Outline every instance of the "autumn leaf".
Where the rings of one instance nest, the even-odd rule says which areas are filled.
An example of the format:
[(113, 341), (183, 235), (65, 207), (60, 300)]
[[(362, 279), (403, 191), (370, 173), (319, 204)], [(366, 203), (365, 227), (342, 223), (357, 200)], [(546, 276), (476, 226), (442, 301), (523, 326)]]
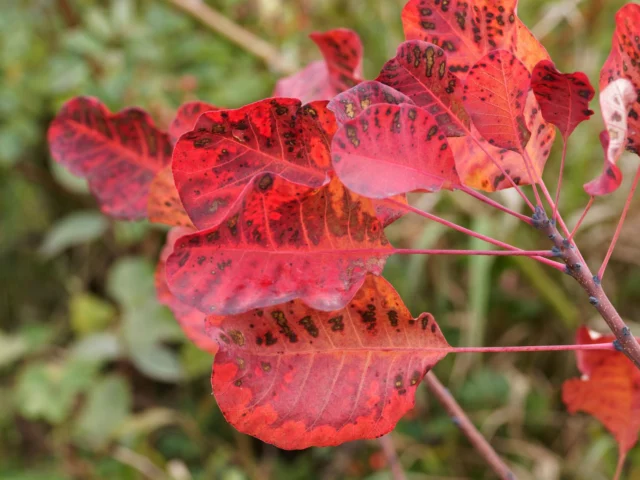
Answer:
[(402, 416), (413, 407), (415, 391), (425, 374), (446, 355), (447, 343), (432, 316), (426, 312), (414, 319), (393, 287), (383, 278), (369, 275), (355, 296), (343, 309), (327, 312), (314, 310), (298, 300), (233, 316), (208, 316), (208, 332), (219, 344), (220, 350), (215, 359), (212, 377), (213, 393), (227, 421), (237, 429), (283, 449), (300, 449), (312, 446), (331, 446), (358, 439), (376, 438), (391, 431)]
[(193, 233), (193, 229), (177, 227), (170, 230), (167, 236), (166, 242), (162, 250), (155, 274), (155, 284), (158, 301), (162, 304), (166, 306), (171, 310), (186, 336), (197, 346), (203, 350), (215, 354), (218, 349), (218, 344), (208, 336), (205, 330), (205, 316), (202, 312), (179, 301), (170, 291), (167, 285), (165, 274), (165, 264), (167, 259), (172, 253), (174, 244), (181, 237)]
[(446, 136), (457, 136), (466, 134), (469, 126), (469, 117), (463, 106), (461, 98), (462, 85), (459, 79), (447, 70), (447, 57), (443, 49), (430, 43), (416, 40), (402, 43), (397, 50), (396, 56), (385, 64), (377, 80), (401, 92), (413, 100), (415, 104), (425, 109), (433, 116)]
[(529, 71), (543, 58), (549, 58), (544, 48), (516, 15), (517, 0), (468, 0), (463, 2), (447, 0), (410, 0), (403, 9), (402, 20), (406, 40), (421, 40), (439, 45), (447, 54), (449, 70), (463, 78), (477, 61), (491, 51), (499, 49), (507, 50), (522, 62)]
[[(614, 436), (618, 443), (622, 463), (628, 451), (637, 443), (640, 430), (640, 372), (623, 353), (614, 351), (580, 351), (578, 355), (578, 366), (583, 376), (565, 381), (563, 385), (562, 396), (569, 412), (583, 411), (596, 417)], [(578, 330), (576, 343), (581, 344), (603, 343), (616, 340), (613, 336), (605, 337), (595, 334), (584, 327)]]
[(583, 121), (587, 120), (594, 112), (588, 108), (589, 104), (595, 93), (586, 75), (582, 71), (569, 74), (564, 74), (558, 71), (550, 60), (542, 60), (535, 67), (532, 73), (531, 86), (541, 109), (544, 119), (558, 128), (565, 140), (569, 137), (576, 127)]
[(406, 95), (378, 81), (365, 81), (337, 95), (330, 100), (327, 106), (328, 109), (334, 112), (337, 125), (340, 126), (356, 117), (369, 106), (382, 103), (387, 104), (400, 104), (402, 103), (413, 104), (413, 101)]
[(313, 62), (299, 72), (278, 81), (274, 93), (274, 97), (287, 97), (298, 98), (304, 103), (319, 100), (329, 100), (337, 94), (359, 83), (362, 79), (362, 45), (357, 33), (347, 29), (336, 29), (321, 33), (313, 33), (309, 36), (319, 48), (325, 60)]
[(192, 101), (184, 104), (180, 106), (169, 128), (169, 134), (172, 144), (175, 145), (181, 135), (192, 130), (201, 114), (205, 112), (219, 110), (219, 108), (207, 103), (199, 101)]
[(609, 132), (605, 130), (600, 133), (599, 137), (602, 146), (605, 158), (603, 170), (601, 175), (583, 186), (585, 190), (589, 195), (594, 196), (606, 195), (618, 189), (622, 182), (623, 176), (621, 171), (618, 166), (614, 162), (610, 160), (612, 154), (617, 150), (621, 152), (624, 147), (624, 137), (617, 137), (613, 147), (609, 136)]
[(65, 103), (48, 130), (48, 141), (52, 157), (76, 175), (86, 178), (92, 192), (97, 198), (104, 213), (113, 217), (133, 220), (147, 217), (148, 188), (156, 174), (171, 161), (172, 148), (167, 135), (156, 128), (150, 116), (141, 109), (130, 108), (113, 115), (99, 100), (89, 97), (76, 97)]
[(522, 153), (532, 134), (527, 127), (524, 114), (526, 96), (530, 86), (530, 75), (525, 66), (515, 57), (505, 50), (498, 50), (488, 54), (480, 59), (470, 70), (464, 88), (464, 104), (472, 119), (475, 127), (490, 144), (502, 148)]
[(335, 178), (326, 186), (314, 190), (296, 185), (271, 174), (263, 174), (252, 186), (251, 190), (230, 214), (226, 221), (216, 227), (181, 238), (167, 262), (167, 278), (170, 289), (180, 300), (206, 313), (234, 314), (299, 298), (309, 306), (322, 310), (332, 310), (344, 307), (362, 284), (367, 273), (380, 274), (391, 249), (370, 200), (349, 191)]
[(178, 192), (175, 186), (171, 165), (167, 165), (155, 177), (150, 186), (147, 209), (148, 209), (148, 217), (151, 222), (163, 224), (171, 226), (182, 226), (196, 229), (185, 210), (179, 197)]
[(369, 107), (356, 118), (345, 123), (334, 136), (332, 150), (334, 168), (343, 183), (350, 189), (359, 194), (375, 198), (385, 198), (402, 193), (419, 190), (432, 192), (445, 188), (452, 188), (459, 183), (453, 157), (445, 136), (438, 126), (434, 118), (421, 108), (411, 105), (376, 104)]
[(193, 223), (200, 229), (212, 227), (220, 223), (252, 187), (254, 178), (267, 173), (274, 174), (299, 185), (317, 188), (329, 182), (330, 158), (330, 134), (327, 130), (327, 117), (332, 116), (331, 112), (326, 111), (326, 101), (303, 106), (296, 99), (266, 99), (235, 110), (224, 110), (205, 112), (198, 120), (194, 130), (183, 135), (176, 145), (172, 164), (174, 180), (182, 202)]
[[(463, 80), (474, 64), (487, 54), (496, 49), (507, 50), (522, 62), (530, 72), (540, 60), (550, 59), (545, 49), (518, 18), (516, 12), (516, 0), (471, 0), (463, 2), (432, 0), (410, 0), (403, 9), (402, 18), (406, 40), (420, 40), (436, 44), (444, 50), (447, 58), (449, 71)], [(472, 125), (470, 135), (450, 138), (449, 142), (454, 154), (457, 169), (463, 185), (487, 191), (493, 191), (514, 186), (504, 173), (509, 174), (516, 183), (527, 184), (529, 178), (525, 165), (520, 154), (490, 145)], [(541, 173), (550, 152), (555, 135), (555, 128), (544, 121), (534, 94), (530, 92), (526, 97), (524, 116), (526, 120), (526, 128), (533, 133), (526, 150), (536, 170)]]

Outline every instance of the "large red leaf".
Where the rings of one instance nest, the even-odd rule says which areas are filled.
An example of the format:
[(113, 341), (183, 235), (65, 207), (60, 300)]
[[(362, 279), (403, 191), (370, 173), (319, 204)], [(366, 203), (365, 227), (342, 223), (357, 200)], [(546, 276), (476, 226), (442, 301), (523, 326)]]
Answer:
[(313, 190), (293, 184), (271, 174), (263, 174), (255, 183), (250, 192), (220, 226), (180, 239), (167, 263), (167, 277), (170, 288), (180, 301), (196, 307), (205, 313), (234, 314), (299, 298), (307, 304), (321, 310), (331, 310), (343, 307), (361, 286), (367, 273), (380, 274), (391, 247), (385, 237), (381, 223), (376, 217), (371, 201), (349, 191), (335, 178), (325, 187)]
[(351, 30), (343, 29), (338, 29), (320, 33), (314, 33), (309, 36), (318, 45), (324, 57), (324, 61), (314, 61), (302, 70), (277, 82), (274, 93), (274, 97), (291, 97), (300, 99), (304, 103), (319, 100), (329, 100), (337, 94), (357, 84), (362, 78), (362, 44), (357, 34)]
[(415, 103), (408, 96), (378, 81), (365, 81), (339, 94), (329, 101), (327, 108), (334, 112), (337, 125), (340, 126), (346, 122), (355, 118), (369, 106), (382, 103), (389, 104), (399, 104), (404, 103), (411, 104)]
[(498, 50), (488, 54), (480, 59), (470, 70), (464, 87), (464, 104), (472, 119), (475, 127), (484, 138), (493, 146), (519, 152), (523, 152), (532, 134), (527, 127), (525, 116), (525, 104), (530, 85), (530, 74), (524, 65), (515, 57), (506, 50)]
[(516, 12), (517, 0), (468, 0), (464, 1), (440, 0), (409, 0), (402, 13), (402, 19), (406, 40), (423, 40), (440, 46), (446, 51), (450, 71), (464, 76), (477, 61), (486, 54), (495, 49), (507, 49), (523, 62), (529, 71), (543, 58), (548, 58), (548, 54), (543, 47), (519, 19)]
[(55, 160), (67, 167), (73, 174), (87, 178), (91, 191), (98, 199), (103, 213), (114, 217), (128, 219), (138, 219), (146, 217), (149, 186), (158, 171), (170, 163), (172, 151), (168, 136), (157, 129), (149, 115), (138, 108), (130, 108), (113, 115), (98, 99), (87, 97), (76, 97), (65, 103), (48, 130), (48, 138), (51, 154)]
[(433, 117), (424, 110), (414, 105), (375, 104), (369, 107), (356, 118), (345, 123), (334, 136), (332, 147), (333, 164), (337, 174), (346, 186), (357, 193), (374, 198), (385, 198), (394, 195), (418, 190), (427, 191), (436, 191), (442, 188), (451, 188), (460, 184), (452, 153), (446, 138)]
[(251, 188), (254, 177), (267, 173), (276, 174), (291, 182), (310, 187), (320, 187), (329, 181), (328, 172), (331, 168), (329, 147), (330, 139), (324, 121), (333, 114), (326, 112), (326, 102), (318, 102), (304, 106), (296, 99), (266, 99), (236, 110), (222, 110), (204, 113), (199, 119), (193, 131), (183, 135), (176, 145), (172, 164), (175, 183), (185, 208), (194, 224), (201, 229), (212, 227), (220, 223)]
[(589, 107), (589, 103), (594, 96), (595, 92), (587, 76), (581, 72), (566, 74), (560, 73), (550, 60), (542, 60), (535, 67), (532, 73), (531, 86), (546, 121), (555, 125), (566, 140), (581, 122), (589, 119), (593, 112)]
[(202, 312), (179, 301), (170, 291), (167, 285), (165, 273), (165, 265), (167, 258), (171, 255), (175, 242), (181, 237), (194, 232), (191, 228), (175, 228), (169, 231), (165, 245), (162, 250), (155, 274), (155, 285), (158, 299), (160, 303), (170, 308), (177, 320), (186, 336), (197, 346), (203, 350), (215, 354), (218, 350), (218, 344), (205, 332), (205, 316)]
[(205, 112), (219, 110), (219, 108), (207, 103), (199, 101), (192, 101), (184, 104), (180, 106), (169, 128), (169, 134), (172, 144), (176, 143), (181, 135), (192, 130), (194, 127), (200, 115)]
[(461, 96), (462, 85), (459, 79), (447, 70), (447, 57), (441, 48), (433, 44), (417, 40), (402, 43), (398, 48), (396, 56), (385, 64), (377, 80), (403, 93), (412, 99), (415, 104), (426, 109), (433, 116), (444, 133), (448, 136), (456, 136), (465, 134), (469, 125), (469, 118), (462, 103)]
[(361, 289), (344, 309), (328, 312), (314, 311), (298, 300), (233, 316), (207, 318), (210, 334), (219, 342), (220, 350), (215, 359), (212, 377), (213, 392), (226, 419), (237, 429), (284, 449), (299, 449), (311, 446), (330, 446), (357, 439), (376, 438), (391, 431), (399, 419), (413, 407), (415, 391), (425, 374), (447, 354), (443, 350), (449, 347), (432, 316), (426, 312), (414, 320), (393, 287), (382, 278), (369, 275)]
[(178, 192), (175, 186), (171, 165), (167, 165), (155, 177), (150, 186), (148, 201), (148, 217), (151, 222), (164, 224), (171, 226), (181, 226), (195, 228), (185, 210), (179, 197)]
[[(571, 379), (564, 382), (562, 394), (564, 402), (571, 413), (582, 411), (589, 413), (601, 421), (617, 440), (622, 458), (636, 444), (640, 430), (640, 372), (623, 353), (612, 351), (583, 351), (578, 354), (578, 366), (583, 374), (582, 378)], [(595, 336), (584, 327), (578, 331), (577, 343), (582, 344), (602, 343), (615, 340), (613, 336), (607, 337)]]

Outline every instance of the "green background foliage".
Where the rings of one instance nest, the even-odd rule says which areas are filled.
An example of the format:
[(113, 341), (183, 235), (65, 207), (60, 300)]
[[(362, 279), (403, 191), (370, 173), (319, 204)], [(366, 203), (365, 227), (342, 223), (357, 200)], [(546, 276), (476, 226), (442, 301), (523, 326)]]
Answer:
[[(64, 479), (226, 479), (389, 478), (377, 441), (360, 441), (336, 448), (283, 452), (233, 431), (225, 422), (209, 392), (210, 357), (187, 342), (170, 313), (154, 299), (153, 270), (166, 231), (145, 222), (127, 223), (103, 218), (84, 183), (50, 162), (45, 129), (63, 102), (75, 95), (96, 95), (114, 111), (134, 104), (148, 109), (160, 125), (167, 125), (179, 103), (197, 98), (220, 106), (235, 107), (269, 96), (279, 75), (252, 55), (163, 0), (3, 0), (0, 23), (0, 478), (9, 480)], [(569, 417), (560, 400), (561, 381), (578, 374), (571, 353), (451, 355), (435, 369), (499, 453), (515, 465), (521, 479), (609, 478), (616, 463), (615, 442), (595, 420), (583, 415)], [(525, 258), (417, 257), (392, 259), (385, 272), (414, 313), (432, 311), (452, 345), (502, 345), (571, 343), (575, 329), (581, 322), (602, 330), (603, 325), (572, 281)], [(227, 17), (280, 49), (286, 61), (302, 65), (320, 56), (306, 34), (335, 27), (352, 27), (364, 40), (366, 78), (373, 78), (402, 39), (399, 13), (404, 1), (218, 0), (210, 3)], [(598, 72), (608, 52), (618, 0), (520, 0), (519, 15), (539, 36), (562, 71), (584, 70), (597, 85)], [(420, 388), (415, 410), (400, 424), (392, 437), (410, 479), (445, 478), (492, 478), (486, 466), (440, 407)], [(453, 194), (416, 197), (417, 205), (472, 228), (528, 248), (547, 248), (544, 239), (477, 204)], [(588, 200), (580, 185), (600, 172), (602, 157), (596, 135), (603, 126), (597, 112), (590, 124), (580, 126), (570, 141), (561, 210), (571, 226)], [(636, 233), (640, 227), (640, 209), (634, 208), (604, 282), (623, 316), (633, 324), (640, 316), (640, 249)], [(618, 193), (597, 202), (577, 239), (589, 263), (599, 266), (625, 197), (626, 184)], [(415, 218), (404, 218), (388, 230), (398, 248), (479, 248), (480, 243)], [(628, 478), (640, 478), (640, 450), (630, 453)], [(559, 143), (545, 174), (549, 185), (556, 185)], [(516, 208), (522, 208), (512, 191), (496, 197)], [(623, 171), (632, 171), (638, 160), (629, 156), (622, 160)]]

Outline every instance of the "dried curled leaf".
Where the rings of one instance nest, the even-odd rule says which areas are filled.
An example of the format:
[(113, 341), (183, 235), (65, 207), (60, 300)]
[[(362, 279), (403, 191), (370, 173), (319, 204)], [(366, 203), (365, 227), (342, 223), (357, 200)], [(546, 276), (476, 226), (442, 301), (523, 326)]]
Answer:
[(184, 207), (195, 226), (201, 229), (212, 227), (220, 223), (251, 188), (255, 177), (268, 173), (278, 175), (289, 181), (300, 185), (317, 188), (329, 182), (330, 158), (330, 134), (327, 130), (327, 122), (333, 115), (326, 111), (326, 102), (317, 102), (303, 106), (296, 99), (266, 99), (236, 110), (223, 110), (207, 112), (200, 117), (193, 131), (183, 135), (176, 145), (172, 164), (174, 180)]
[(221, 346), (215, 359), (212, 377), (214, 395), (227, 421), (239, 430), (284, 449), (300, 449), (312, 446), (331, 446), (358, 439), (376, 438), (391, 431), (399, 419), (413, 407), (415, 391), (425, 374), (446, 355), (447, 343), (432, 316), (426, 312), (414, 319), (393, 287), (381, 277), (369, 275), (353, 299), (342, 309), (329, 312), (316, 311), (296, 300), (287, 303), (232, 316), (208, 316), (208, 332)]
[[(570, 379), (564, 382), (562, 392), (563, 401), (570, 412), (584, 411), (596, 417), (615, 437), (619, 445), (620, 454), (623, 458), (629, 450), (637, 443), (640, 430), (640, 372), (623, 353), (612, 351), (578, 351), (578, 366), (582, 374), (582, 378)], [(594, 334), (584, 327), (578, 330), (576, 342), (580, 344), (589, 344), (611, 342), (616, 338)]]
[(113, 114), (97, 99), (89, 97), (76, 97), (65, 103), (49, 128), (48, 141), (52, 157), (70, 170), (73, 174), (87, 178), (91, 191), (97, 198), (104, 213), (113, 217), (133, 220), (147, 217), (148, 188), (156, 174), (171, 161), (172, 147), (167, 135), (157, 129), (149, 115), (141, 109), (132, 108)]
[(453, 157), (445, 136), (436, 122), (425, 110), (413, 105), (376, 104), (369, 107), (356, 118), (345, 123), (335, 135), (332, 143), (333, 165), (342, 182), (350, 189), (359, 194), (374, 198), (387, 198), (394, 195), (418, 190), (434, 192), (444, 188), (450, 189), (460, 184)]
[(180, 237), (193, 233), (193, 229), (179, 227), (169, 231), (166, 242), (162, 250), (155, 274), (155, 284), (158, 301), (169, 308), (173, 313), (186, 336), (197, 346), (203, 350), (215, 354), (218, 350), (218, 344), (210, 338), (205, 329), (205, 316), (202, 312), (179, 301), (170, 291), (167, 285), (165, 273), (165, 265), (167, 258), (171, 255), (175, 243)]
[(319, 100), (329, 100), (337, 94), (357, 84), (362, 78), (362, 45), (357, 33), (347, 29), (337, 29), (321, 33), (317, 32), (310, 35), (311, 39), (316, 43), (324, 56), (324, 60), (313, 62), (299, 72), (278, 81), (274, 93), (274, 97), (287, 97), (298, 98), (304, 103)]
[(403, 42), (397, 49), (396, 56), (385, 64), (377, 80), (396, 89), (411, 98), (415, 104), (423, 108), (433, 116), (444, 133), (448, 136), (455, 136), (464, 135), (468, 130), (470, 121), (461, 99), (462, 84), (458, 78), (447, 70), (447, 57), (443, 49), (433, 44), (417, 40)]
[(271, 174), (263, 174), (255, 183), (251, 191), (220, 226), (181, 238), (167, 262), (167, 279), (171, 290), (181, 302), (191, 305), (206, 313), (234, 314), (299, 298), (311, 307), (322, 310), (342, 308), (361, 286), (367, 273), (380, 274), (391, 249), (370, 200), (348, 191), (336, 178), (320, 189), (313, 190), (293, 184)]
[(566, 140), (580, 123), (589, 119), (594, 112), (589, 109), (589, 103), (594, 96), (595, 92), (587, 76), (582, 71), (569, 74), (564, 74), (558, 71), (550, 60), (542, 60), (535, 67), (532, 73), (531, 86), (546, 121), (555, 125)]

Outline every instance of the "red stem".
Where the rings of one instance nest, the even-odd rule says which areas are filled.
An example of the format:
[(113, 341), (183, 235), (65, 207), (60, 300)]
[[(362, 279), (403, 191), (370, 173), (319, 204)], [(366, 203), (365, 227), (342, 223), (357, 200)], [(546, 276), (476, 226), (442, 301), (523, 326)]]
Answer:
[[(390, 252), (393, 254), (416, 254), (439, 255), (468, 255), (491, 256), (525, 256), (534, 257), (538, 256), (543, 257), (552, 257), (556, 254), (550, 250), (537, 250), (533, 251), (517, 250), (459, 250), (437, 249), (394, 249), (390, 250), (384, 249), (372, 249), (371, 252), (380, 253)], [(358, 250), (356, 251), (370, 253), (369, 249), (365, 250)], [(338, 252), (341, 253), (346, 251), (343, 250)]]
[(557, 351), (577, 351), (600, 350), (617, 351), (613, 342), (606, 342), (608, 343), (590, 344), (556, 345), (517, 346), (491, 347), (453, 347), (442, 349), (452, 353), (497, 353), (526, 352)]
[[(389, 198), (385, 202), (392, 204), (397, 208), (406, 210), (417, 214), (425, 218), (435, 221), (460, 232), (479, 239), (496, 246), (513, 251), (524, 251), (516, 247), (468, 229), (459, 225), (423, 211), (410, 205), (405, 204), (396, 200)], [(561, 263), (553, 261), (543, 257), (537, 256), (533, 258), (540, 262), (562, 271), (564, 267)]]
[(619, 452), (618, 456), (618, 460), (613, 480), (619, 480), (621, 476), (626, 458), (627, 454), (626, 452), (622, 453), (623, 452)]
[(510, 209), (503, 205), (478, 192), (475, 190), (464, 185), (461, 185), (457, 188), (461, 191), (495, 208), (519, 219), (532, 226), (532, 221), (530, 217), (522, 214)]
[(498, 477), (505, 480), (512, 480), (516, 477), (480, 432), (475, 427), (464, 411), (448, 391), (437, 378), (434, 373), (430, 371), (425, 377), (425, 382), (427, 386), (451, 417), (454, 422), (467, 438), (475, 449), (485, 460), (491, 467)]
[(534, 171), (533, 163), (525, 147), (522, 150), (522, 155), (530, 182), (531, 183), (538, 206), (544, 208), (538, 190), (537, 186), (538, 182), (543, 183), (541, 178), (536, 174), (535, 179), (532, 171)]
[(390, 433), (378, 438), (391, 472), (393, 480), (406, 480), (406, 477), (399, 459)]
[(569, 242), (573, 241), (573, 239), (578, 230), (586, 216), (592, 205), (594, 201), (595, 197), (591, 196), (589, 201), (582, 214), (568, 238)]
[(556, 190), (555, 202), (553, 207), (552, 220), (555, 222), (558, 211), (559, 199), (562, 185), (563, 175), (566, 157), (567, 149), (567, 141), (563, 136), (563, 146), (559, 176), (557, 185)]
[(606, 268), (614, 249), (620, 234), (634, 194), (640, 178), (640, 167), (639, 167), (634, 178), (631, 188), (628, 195), (619, 221), (615, 231), (614, 236), (608, 250), (602, 265), (598, 272), (598, 277), (601, 281)]

